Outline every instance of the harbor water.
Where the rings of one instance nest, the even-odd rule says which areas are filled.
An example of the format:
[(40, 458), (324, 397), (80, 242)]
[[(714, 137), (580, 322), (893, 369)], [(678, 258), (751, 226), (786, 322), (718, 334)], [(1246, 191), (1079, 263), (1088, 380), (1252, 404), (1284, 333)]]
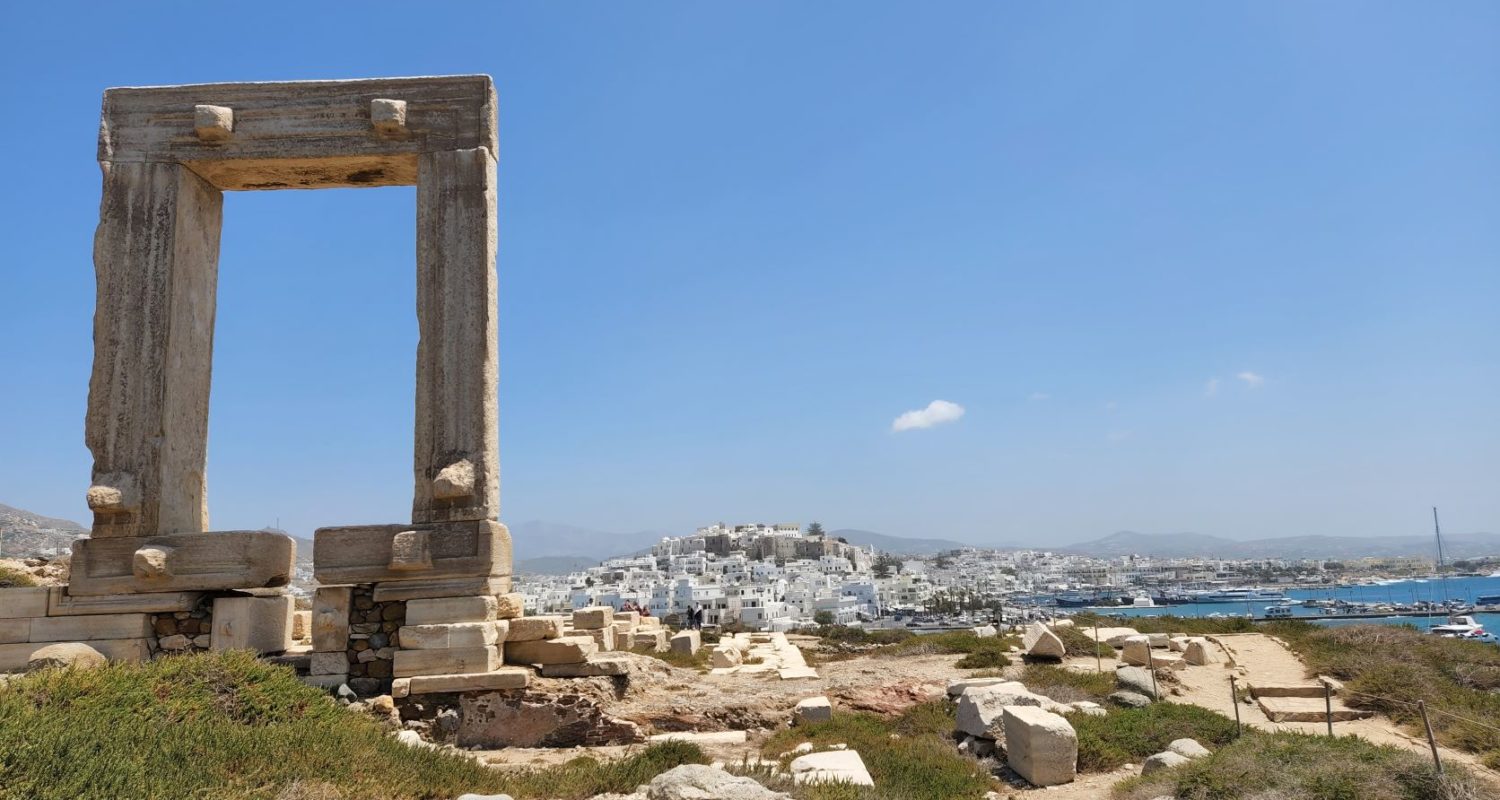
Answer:
[[(1479, 596), (1500, 595), (1500, 577), (1441, 578), (1430, 578), (1384, 581), (1380, 584), (1311, 589), (1286, 589), (1282, 591), (1291, 600), (1342, 600), (1350, 603), (1408, 605), (1418, 602), (1442, 603), (1445, 599), (1460, 600), (1472, 605)], [(1143, 608), (1123, 607), (1098, 607), (1087, 610), (1118, 616), (1164, 616), (1205, 617), (1213, 614), (1243, 616), (1249, 612), (1257, 619), (1265, 618), (1267, 607), (1278, 606), (1280, 602), (1252, 601), (1224, 603), (1201, 603)], [(1371, 624), (1407, 624), (1423, 630), (1432, 625), (1445, 623), (1446, 615), (1439, 613), (1432, 616), (1380, 616), (1356, 619), (1326, 619), (1319, 608), (1292, 605), (1293, 618), (1304, 619), (1326, 625)], [(1474, 613), (1475, 620), (1491, 633), (1500, 633), (1500, 613)]]

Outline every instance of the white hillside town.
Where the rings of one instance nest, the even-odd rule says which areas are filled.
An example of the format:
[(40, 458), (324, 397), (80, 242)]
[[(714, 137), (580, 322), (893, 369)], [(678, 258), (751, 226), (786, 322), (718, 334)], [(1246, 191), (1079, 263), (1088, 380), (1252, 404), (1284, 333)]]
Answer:
[(1050, 551), (967, 548), (921, 557), (881, 553), (872, 546), (858, 546), (825, 534), (820, 524), (720, 524), (701, 527), (691, 536), (665, 537), (646, 554), (612, 558), (596, 566), (566, 575), (520, 575), (515, 582), (531, 613), (555, 613), (597, 605), (639, 608), (661, 618), (676, 617), (691, 625), (695, 611), (701, 610), (700, 624), (758, 631), (785, 631), (815, 624), (881, 625), (935, 614), (1011, 622), (1055, 613), (1053, 609), (1091, 605), (1173, 605), (1205, 598), (1214, 591), (1250, 583), (1305, 586), (1337, 583), (1341, 577), (1319, 560), (1116, 557), (1107, 559)]

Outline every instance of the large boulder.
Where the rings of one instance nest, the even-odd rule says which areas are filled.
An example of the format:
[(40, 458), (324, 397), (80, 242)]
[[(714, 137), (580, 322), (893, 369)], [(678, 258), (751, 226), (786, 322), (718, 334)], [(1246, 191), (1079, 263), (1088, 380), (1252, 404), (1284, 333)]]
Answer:
[(683, 630), (672, 636), (669, 644), (672, 652), (690, 656), (696, 653), (701, 646), (701, 636), (698, 630)]
[(1078, 742), (1076, 733), (1065, 718), (1037, 707), (1013, 706), (1004, 709), (1003, 720), (1008, 766), (1031, 784), (1038, 786), (1050, 786), (1072, 782), (1076, 777)]
[(1001, 735), (1000, 725), (1004, 708), (1010, 706), (1050, 707), (1056, 703), (1050, 699), (1031, 692), (1022, 684), (1013, 680), (989, 686), (969, 688), (960, 696), (956, 713), (956, 726), (959, 731), (973, 736), (997, 740)]
[(1141, 667), (1121, 666), (1116, 669), (1117, 686), (1121, 689), (1145, 695), (1152, 700), (1160, 699), (1157, 688), (1150, 671)]
[(107, 662), (105, 656), (93, 647), (86, 644), (75, 643), (58, 643), (39, 648), (32, 653), (27, 662), (27, 671), (37, 670), (51, 667), (85, 669), (91, 669), (104, 666)]
[(789, 768), (795, 783), (828, 783), (839, 782), (865, 786), (874, 786), (874, 782), (858, 753), (853, 750), (835, 750), (799, 756), (790, 763)]
[(644, 793), (646, 800), (790, 800), (790, 796), (769, 790), (750, 778), (732, 775), (721, 769), (703, 765), (689, 764), (676, 767), (653, 778)]
[(1066, 654), (1066, 649), (1060, 637), (1045, 626), (1039, 623), (1030, 623), (1023, 632), (1022, 645), (1023, 649), (1027, 656), (1062, 659)]

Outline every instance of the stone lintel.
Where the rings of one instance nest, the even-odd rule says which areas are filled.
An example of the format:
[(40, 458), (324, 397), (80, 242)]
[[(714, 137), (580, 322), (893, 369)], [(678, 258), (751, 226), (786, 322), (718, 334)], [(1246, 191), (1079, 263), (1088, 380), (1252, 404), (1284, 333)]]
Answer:
[(287, 586), (294, 571), (295, 543), (288, 535), (261, 531), (236, 531), (141, 537), (82, 539), (74, 542), (69, 595), (87, 596), (166, 592), (211, 591)]
[(170, 613), (194, 611), (203, 596), (202, 592), (172, 592), (87, 596), (72, 596), (66, 586), (49, 587), (46, 615), (54, 617), (63, 616), (132, 613)]
[[(509, 576), (511, 561), (511, 542), (509, 532), (503, 524), (488, 519), (467, 522), (411, 525), (372, 525), (320, 528), (314, 534), (314, 576), (320, 582), (342, 584), (461, 578), (483, 578)], [(398, 535), (413, 530), (427, 531), (427, 552), (430, 567), (419, 570), (410, 569), (410, 564), (402, 564), (402, 569), (391, 569)]]
[[(98, 154), (100, 162), (162, 162), (187, 164), (215, 186), (225, 190), (401, 185), (416, 183), (416, 157), (423, 153), (481, 148), (498, 153), (495, 91), (490, 77), (483, 75), (352, 80), (206, 84), (108, 89), (104, 95)], [(232, 109), (232, 131), (204, 138), (200, 133), (199, 106)], [(398, 106), (401, 112), (398, 122), (391, 113)]]
[(511, 588), (511, 577), (507, 575), (497, 576), (481, 576), (423, 580), (386, 581), (375, 584), (372, 599), (377, 603), (423, 599), (486, 595), (498, 596), (508, 594)]

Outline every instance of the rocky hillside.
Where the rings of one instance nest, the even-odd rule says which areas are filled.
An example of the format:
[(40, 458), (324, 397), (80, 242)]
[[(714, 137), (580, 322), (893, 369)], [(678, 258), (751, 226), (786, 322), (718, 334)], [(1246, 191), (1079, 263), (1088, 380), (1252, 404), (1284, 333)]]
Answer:
[(47, 517), (20, 509), (0, 504), (0, 556), (13, 558), (44, 557), (68, 553), (73, 540), (88, 533), (85, 527), (73, 521)]

